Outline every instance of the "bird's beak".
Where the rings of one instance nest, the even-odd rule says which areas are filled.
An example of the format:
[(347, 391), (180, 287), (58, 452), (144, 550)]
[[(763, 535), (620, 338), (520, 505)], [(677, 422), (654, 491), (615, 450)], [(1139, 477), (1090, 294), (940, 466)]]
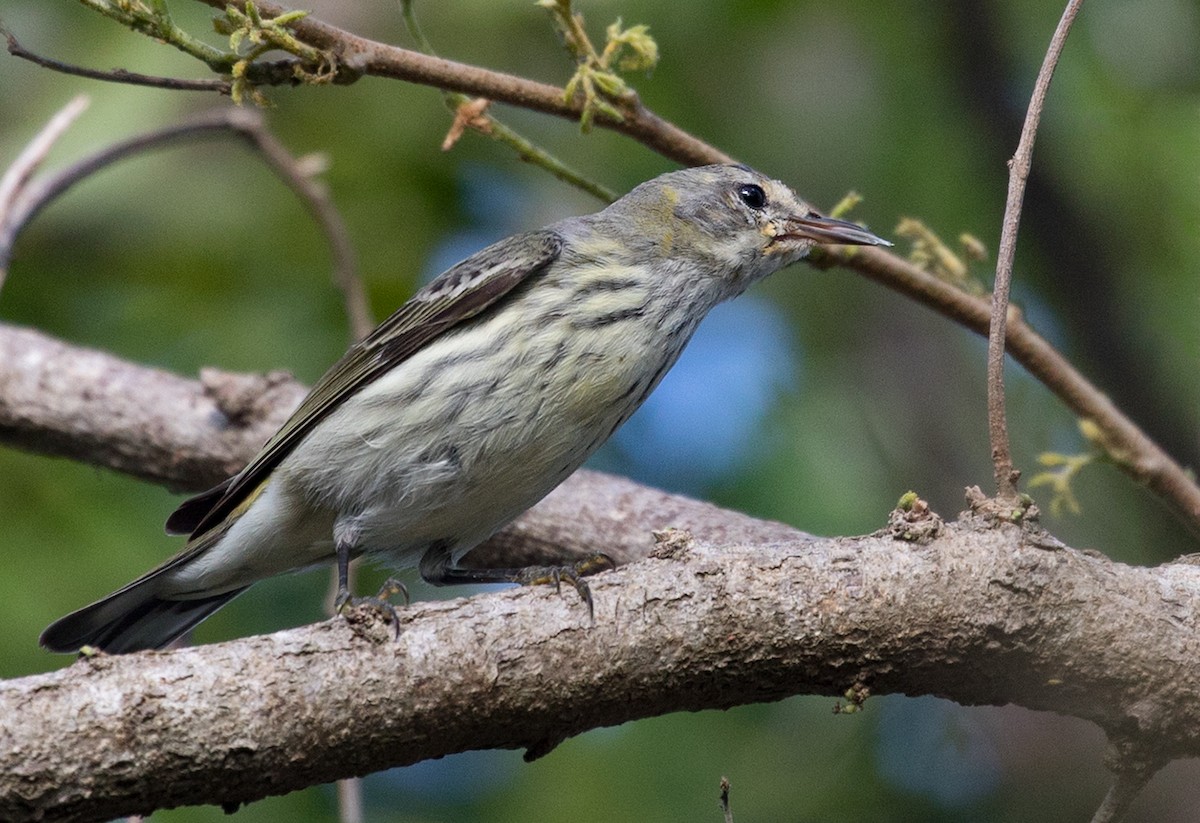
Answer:
[(819, 244), (835, 244), (885, 246), (894, 245), (852, 222), (822, 216), (812, 212), (804, 216), (792, 216), (783, 221), (776, 239), (807, 239)]

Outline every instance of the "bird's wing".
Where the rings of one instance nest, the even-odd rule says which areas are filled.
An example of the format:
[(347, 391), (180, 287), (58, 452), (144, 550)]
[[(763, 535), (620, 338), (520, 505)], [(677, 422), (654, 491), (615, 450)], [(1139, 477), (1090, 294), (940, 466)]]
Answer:
[(169, 533), (190, 533), (193, 539), (221, 523), (226, 516), (253, 497), (274, 468), (317, 424), (346, 399), (406, 359), (446, 331), (486, 310), (525, 280), (543, 270), (561, 255), (562, 237), (549, 229), (512, 236), (484, 249), (456, 265), (430, 282), (365, 338), (354, 346), (318, 381), (297, 410), (248, 465), (239, 474), (215, 488), (184, 502), (166, 522)]

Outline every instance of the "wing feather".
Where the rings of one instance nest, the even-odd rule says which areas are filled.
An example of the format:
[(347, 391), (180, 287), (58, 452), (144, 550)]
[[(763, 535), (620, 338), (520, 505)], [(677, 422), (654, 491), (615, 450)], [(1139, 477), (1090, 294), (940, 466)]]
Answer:
[(452, 328), (486, 311), (528, 278), (540, 272), (557, 259), (562, 251), (562, 237), (552, 230), (543, 230), (513, 236), (487, 247), (443, 273), (418, 292), (361, 342), (354, 345), (316, 384), (294, 414), (240, 473), (216, 488), (184, 502), (168, 521), (169, 530), (191, 527), (192, 540), (216, 526), (258, 489), (273, 469), (322, 420), (345, 400)]

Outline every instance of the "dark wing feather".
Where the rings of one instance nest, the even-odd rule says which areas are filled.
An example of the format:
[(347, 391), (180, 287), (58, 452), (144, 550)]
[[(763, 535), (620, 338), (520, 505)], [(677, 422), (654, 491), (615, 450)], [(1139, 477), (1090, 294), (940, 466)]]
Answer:
[(512, 236), (486, 248), (449, 269), (423, 288), (364, 339), (355, 345), (319, 380), (294, 414), (240, 473), (226, 483), (222, 494), (215, 489), (186, 501), (168, 520), (168, 528), (191, 527), (193, 539), (217, 525), (257, 490), (269, 474), (309, 431), (347, 398), (414, 354), (418, 350), (453, 327), (480, 314), (528, 278), (536, 274), (560, 257), (563, 238), (549, 229)]
[(169, 517), (166, 523), (166, 532), (171, 535), (190, 534), (196, 530), (197, 526), (226, 493), (228, 488), (236, 480), (235, 476), (227, 479), (210, 489), (183, 502)]

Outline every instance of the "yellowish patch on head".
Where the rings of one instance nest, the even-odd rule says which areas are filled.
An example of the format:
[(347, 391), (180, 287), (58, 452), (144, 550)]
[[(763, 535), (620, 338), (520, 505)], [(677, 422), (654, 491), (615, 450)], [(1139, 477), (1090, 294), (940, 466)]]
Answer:
[(679, 191), (673, 186), (664, 186), (661, 191), (661, 202), (657, 203), (654, 209), (655, 217), (654, 223), (658, 226), (661, 233), (658, 238), (659, 242), (664, 253), (669, 255), (673, 250), (675, 236), (671, 226), (675, 223), (672, 219), (674, 210), (680, 200)]
[(777, 221), (771, 220), (759, 226), (759, 231), (766, 241), (762, 250), (764, 254), (769, 255), (776, 254), (782, 251), (782, 247), (778, 245), (774, 242), (779, 235), (783, 232), (783, 229)]

